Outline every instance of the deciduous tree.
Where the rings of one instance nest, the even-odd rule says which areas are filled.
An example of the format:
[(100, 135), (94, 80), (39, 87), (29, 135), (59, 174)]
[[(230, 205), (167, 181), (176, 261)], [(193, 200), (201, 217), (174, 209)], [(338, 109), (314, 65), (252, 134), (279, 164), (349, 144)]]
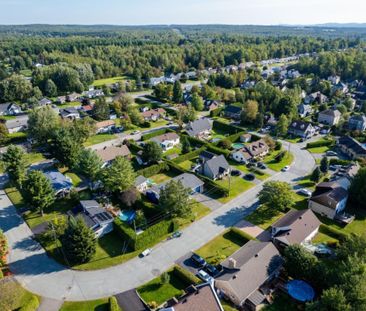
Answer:
[(181, 217), (185, 217), (191, 214), (192, 212), (189, 195), (190, 191), (184, 187), (180, 181), (170, 180), (160, 192), (159, 203), (162, 209), (169, 213), (172, 217), (176, 216)]
[(286, 209), (291, 208), (294, 204), (294, 195), (292, 191), (291, 187), (288, 183), (279, 181), (270, 181), (263, 184), (263, 189), (259, 192), (258, 196), (260, 203), (281, 211), (285, 211)]

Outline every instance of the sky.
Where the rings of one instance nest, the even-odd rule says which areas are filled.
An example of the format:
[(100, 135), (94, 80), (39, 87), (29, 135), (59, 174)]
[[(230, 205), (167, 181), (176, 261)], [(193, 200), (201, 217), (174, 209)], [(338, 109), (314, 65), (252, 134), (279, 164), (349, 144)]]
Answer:
[(59, 24), (103, 24), (126, 25), (175, 24), (252, 24), (256, 25), (301, 24), (318, 24), (331, 22), (344, 23), (366, 23), (366, 0), (0, 0), (0, 24), (27, 24), (36, 23)]

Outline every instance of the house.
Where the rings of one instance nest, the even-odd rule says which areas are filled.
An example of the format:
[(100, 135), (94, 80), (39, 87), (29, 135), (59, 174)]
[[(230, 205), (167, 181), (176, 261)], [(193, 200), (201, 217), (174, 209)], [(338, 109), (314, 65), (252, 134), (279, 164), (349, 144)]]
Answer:
[(346, 166), (343, 166), (337, 169), (335, 173), (331, 176), (330, 181), (332, 182), (336, 182), (342, 187), (347, 190), (350, 188), (352, 181), (357, 174), (360, 168), (360, 165), (356, 162), (357, 163), (352, 163)]
[(3, 103), (5, 104), (0, 104), (0, 116), (15, 116), (22, 113), (22, 110), (19, 105), (18, 105), (14, 103)]
[(98, 201), (92, 200), (84, 200), (80, 202), (79, 208), (72, 210), (73, 216), (78, 216), (82, 218), (87, 226), (94, 231), (96, 237), (99, 238), (113, 231), (113, 219), (112, 215), (99, 205)]
[(231, 105), (227, 106), (226, 106), (224, 110), (224, 116), (228, 118), (230, 118), (236, 120), (240, 120), (241, 112), (242, 112), (242, 108), (237, 106)]
[(202, 118), (189, 123), (186, 127), (186, 130), (189, 136), (201, 139), (206, 139), (211, 135), (212, 125), (208, 119), (204, 118)]
[(301, 103), (298, 107), (298, 112), (300, 117), (304, 118), (312, 114), (313, 113), (313, 109), (312, 109), (311, 105), (306, 105), (308, 104)]
[(95, 124), (96, 132), (97, 134), (106, 133), (110, 132), (111, 131), (115, 128), (115, 121), (113, 120), (106, 120), (104, 121), (98, 122)]
[(245, 146), (241, 149), (237, 150), (232, 153), (232, 158), (237, 162), (241, 163), (245, 163), (249, 161), (249, 160), (261, 158), (268, 154), (269, 150), (269, 147), (263, 139), (259, 140), (251, 143)]
[[(182, 174), (177, 176), (172, 179), (173, 180), (177, 182), (180, 181), (185, 189), (189, 189), (191, 194), (199, 193), (203, 193), (204, 189), (204, 182), (197, 177), (196, 175), (188, 173), (184, 173)], [(146, 191), (146, 196), (153, 202), (158, 202), (160, 194), (160, 191), (165, 188), (166, 184), (170, 181), (166, 181), (166, 182), (160, 184), (152, 187)]]
[(93, 105), (88, 104), (90, 105), (85, 105), (81, 106), (79, 110), (83, 113), (90, 116), (93, 114), (93, 109), (94, 109)]
[(161, 118), (162, 118), (166, 115), (166, 111), (162, 108), (155, 108), (157, 109), (153, 109), (146, 111), (142, 112), (141, 115), (145, 121), (156, 121)]
[(102, 90), (98, 89), (95, 89), (91, 90), (85, 91), (81, 94), (86, 98), (93, 99), (95, 98), (104, 96), (104, 92)]
[(70, 191), (73, 186), (73, 184), (70, 178), (55, 170), (50, 170), (52, 171), (48, 171), (44, 172), (45, 176), (50, 180), (53, 188), (55, 192), (56, 196), (63, 196)]
[(328, 218), (332, 219), (338, 214), (342, 212), (346, 207), (348, 196), (348, 191), (342, 187), (339, 183), (335, 182), (323, 182), (318, 184), (310, 199), (308, 205), (310, 209), (319, 214)]
[(73, 102), (77, 100), (80, 96), (80, 94), (73, 92), (75, 93), (73, 93), (66, 95), (66, 101), (69, 102)]
[(366, 158), (366, 146), (362, 144), (353, 138), (349, 136), (343, 136), (338, 139), (337, 145), (340, 150), (345, 154), (352, 159), (362, 158)]
[(271, 237), (274, 244), (280, 247), (284, 247), (289, 246), (295, 244), (302, 244), (311, 241), (315, 236), (318, 233), (319, 227), (321, 223), (312, 211), (311, 209), (307, 209), (303, 210), (291, 210), (285, 215), (274, 223), (272, 224), (271, 229)]
[(46, 98), (42, 98), (42, 99), (38, 101), (38, 105), (41, 106), (51, 105), (52, 103), (52, 101), (50, 99)]
[(260, 242), (252, 240), (247, 243), (221, 264), (224, 272), (215, 279), (215, 287), (218, 293), (230, 301), (241, 310), (258, 310), (269, 302), (268, 298), (270, 293), (269, 288), (272, 281), (277, 277), (282, 266), (283, 261), (279, 252), (272, 242)]
[(247, 143), (251, 141), (252, 137), (252, 135), (248, 133), (246, 134), (241, 135), (239, 139), (240, 139), (240, 142), (245, 143)]
[(96, 151), (97, 155), (100, 157), (103, 162), (103, 166), (101, 167), (105, 167), (111, 164), (115, 158), (119, 156), (124, 157), (128, 159), (130, 159), (131, 155), (131, 153), (129, 149), (126, 145), (121, 145), (120, 147), (114, 146), (105, 147), (102, 149)]
[(27, 116), (23, 116), (15, 119), (7, 120), (6, 121), (5, 125), (9, 133), (9, 134), (16, 133), (21, 131), (25, 131), (28, 127), (28, 118)]
[(220, 103), (218, 101), (212, 100), (205, 100), (204, 103), (204, 108), (206, 111), (210, 111), (218, 108), (219, 106), (220, 108)]
[(180, 136), (173, 132), (168, 132), (164, 134), (159, 136), (157, 136), (152, 138), (151, 141), (153, 141), (160, 145), (162, 147), (163, 151), (166, 151), (171, 149), (180, 144)]
[(347, 85), (341, 82), (335, 85), (331, 88), (331, 93), (334, 93), (339, 92), (343, 94), (346, 94), (348, 91), (349, 90)]
[(331, 126), (337, 125), (339, 123), (341, 116), (341, 112), (336, 109), (329, 109), (319, 112), (318, 121), (320, 123), (325, 124)]
[(59, 104), (64, 104), (66, 101), (66, 96), (59, 96), (58, 98), (57, 96), (56, 103)]
[(331, 84), (336, 85), (341, 82), (341, 80), (340, 76), (334, 75), (330, 76), (329, 76), (327, 80), (331, 82)]
[(147, 190), (149, 185), (148, 183), (148, 179), (141, 175), (140, 175), (136, 178), (135, 183), (135, 187), (139, 192), (143, 192)]
[(159, 310), (162, 311), (224, 311), (219, 298), (212, 284), (208, 283), (204, 283), (202, 284), (189, 286), (185, 291), (185, 294), (178, 298), (173, 298), (168, 301), (165, 308)]
[(292, 135), (292, 136), (304, 138), (306, 139), (311, 137), (314, 136), (315, 132), (315, 129), (310, 122), (303, 121), (299, 120), (296, 120), (291, 123), (288, 129), (288, 134)]
[(78, 110), (74, 107), (67, 107), (69, 108), (60, 109), (59, 113), (62, 119), (67, 119), (71, 120), (80, 119), (80, 115)]
[(328, 102), (328, 97), (319, 92), (315, 92), (305, 97), (304, 102), (306, 104), (311, 104), (315, 102), (315, 101), (319, 104), (324, 104), (322, 103)]
[(363, 115), (353, 115), (355, 116), (351, 116), (348, 121), (348, 129), (354, 131), (352, 130), (363, 131), (366, 129), (366, 117)]
[(203, 163), (201, 167), (201, 173), (205, 176), (213, 180), (220, 179), (230, 174), (231, 170), (231, 168), (224, 155), (218, 155), (220, 156), (215, 155), (214, 157), (204, 162)]

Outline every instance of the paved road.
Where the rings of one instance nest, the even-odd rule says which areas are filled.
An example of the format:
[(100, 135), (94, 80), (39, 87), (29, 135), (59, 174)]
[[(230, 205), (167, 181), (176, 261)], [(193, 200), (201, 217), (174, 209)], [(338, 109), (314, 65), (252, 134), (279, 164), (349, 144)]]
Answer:
[[(44, 297), (56, 299), (61, 299), (74, 301), (79, 300), (90, 300), (113, 295), (132, 289), (152, 279), (167, 269), (177, 260), (191, 250), (197, 249), (228, 228), (234, 225), (256, 209), (257, 205), (256, 195), (262, 188), (262, 184), (259, 184), (190, 226), (183, 231), (183, 236), (178, 239), (166, 241), (155, 246), (151, 255), (143, 259), (135, 258), (120, 265), (97, 271), (76, 271), (67, 269), (48, 257), (42, 247), (32, 239), (32, 233), (21, 217), (17, 215), (15, 208), (4, 193), (0, 191), (0, 226), (4, 231), (9, 241), (10, 251), (9, 261), (11, 269), (15, 274), (18, 281), (29, 290)], [(292, 182), (299, 178), (308, 174), (313, 168), (315, 164), (313, 157), (306, 151), (295, 145), (290, 145), (295, 157), (295, 161), (289, 171), (285, 173), (277, 173), (269, 178), (271, 179)]]

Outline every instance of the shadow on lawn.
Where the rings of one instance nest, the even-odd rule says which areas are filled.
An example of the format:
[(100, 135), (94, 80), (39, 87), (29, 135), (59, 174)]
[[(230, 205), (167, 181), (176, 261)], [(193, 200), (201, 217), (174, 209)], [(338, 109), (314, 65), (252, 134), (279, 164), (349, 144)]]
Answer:
[(257, 209), (258, 205), (258, 202), (256, 202), (249, 206), (247, 206), (235, 207), (224, 214), (219, 216), (214, 219), (214, 223), (217, 225), (224, 226), (222, 227), (228, 228), (234, 226), (237, 222), (253, 212), (253, 211)]

